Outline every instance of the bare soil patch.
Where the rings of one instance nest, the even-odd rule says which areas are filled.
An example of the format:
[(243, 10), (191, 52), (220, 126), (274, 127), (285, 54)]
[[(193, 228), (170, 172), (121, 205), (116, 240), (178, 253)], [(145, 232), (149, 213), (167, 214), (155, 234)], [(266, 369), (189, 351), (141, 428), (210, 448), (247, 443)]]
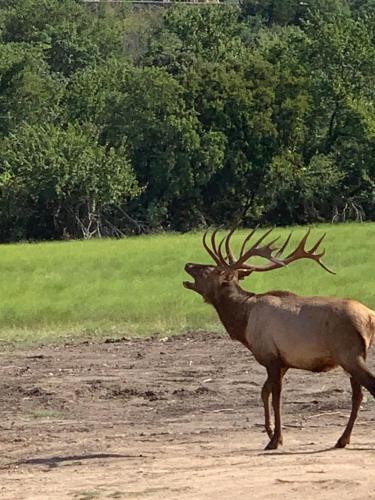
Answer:
[[(165, 339), (153, 338), (145, 340), (111, 339), (2, 351), (0, 370), (0, 499), (122, 499), (179, 500), (263, 498), (294, 499), (319, 497), (326, 499), (375, 499), (375, 403), (369, 393), (363, 403), (350, 446), (344, 450), (331, 449), (346, 424), (350, 408), (349, 381), (342, 371), (320, 374), (292, 371), (287, 374), (283, 399), (284, 435), (285, 446), (274, 452), (263, 452), (267, 437), (263, 430), (263, 413), (259, 393), (265, 377), (265, 371), (242, 346), (218, 335), (198, 333)], [(375, 362), (370, 358), (370, 365), (375, 372)]]

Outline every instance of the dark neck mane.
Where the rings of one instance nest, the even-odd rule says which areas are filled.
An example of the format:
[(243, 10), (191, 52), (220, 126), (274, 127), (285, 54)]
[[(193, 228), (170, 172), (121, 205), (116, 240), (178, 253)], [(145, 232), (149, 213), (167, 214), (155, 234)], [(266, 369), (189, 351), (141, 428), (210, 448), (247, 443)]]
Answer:
[(246, 307), (245, 303), (250, 305), (252, 299), (255, 295), (242, 289), (239, 285), (235, 284), (224, 289), (212, 302), (219, 316), (221, 321), (229, 334), (231, 338), (238, 340), (247, 346), (247, 342), (245, 337), (248, 320), (251, 309), (251, 307)]

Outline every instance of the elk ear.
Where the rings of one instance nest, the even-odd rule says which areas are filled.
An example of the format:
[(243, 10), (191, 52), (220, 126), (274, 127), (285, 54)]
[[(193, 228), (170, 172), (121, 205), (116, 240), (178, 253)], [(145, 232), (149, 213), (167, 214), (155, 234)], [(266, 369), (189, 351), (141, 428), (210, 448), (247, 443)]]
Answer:
[(242, 280), (244, 279), (252, 273), (252, 270), (241, 270), (239, 271), (238, 272), (238, 280)]

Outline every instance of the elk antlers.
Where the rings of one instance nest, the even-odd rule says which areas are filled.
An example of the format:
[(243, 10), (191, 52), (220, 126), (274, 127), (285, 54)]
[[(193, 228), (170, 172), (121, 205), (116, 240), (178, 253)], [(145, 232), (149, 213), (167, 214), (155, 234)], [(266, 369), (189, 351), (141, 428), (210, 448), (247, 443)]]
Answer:
[[(203, 246), (219, 267), (232, 270), (240, 270), (243, 277), (255, 272), (262, 272), (271, 270), (286, 266), (292, 262), (301, 259), (308, 259), (316, 261), (321, 267), (330, 273), (335, 274), (321, 260), (325, 253), (325, 249), (319, 253), (315, 253), (326, 235), (325, 232), (309, 251), (305, 247), (310, 232), (310, 228), (306, 233), (297, 246), (290, 254), (284, 257), (282, 255), (290, 240), (292, 233), (290, 233), (284, 242), (280, 247), (273, 246), (280, 237), (275, 238), (271, 242), (261, 245), (267, 236), (272, 232), (272, 228), (262, 235), (250, 248), (246, 250), (247, 244), (257, 230), (257, 227), (249, 233), (243, 241), (238, 259), (235, 257), (230, 245), (231, 238), (235, 230), (235, 228), (230, 231), (221, 241), (218, 246), (216, 241), (217, 229), (211, 234), (211, 249), (206, 240), (208, 232), (207, 230), (203, 237)], [(250, 258), (255, 256), (267, 259), (270, 263), (263, 265), (250, 265), (246, 263)], [(225, 249), (226, 256), (223, 255), (223, 246)]]

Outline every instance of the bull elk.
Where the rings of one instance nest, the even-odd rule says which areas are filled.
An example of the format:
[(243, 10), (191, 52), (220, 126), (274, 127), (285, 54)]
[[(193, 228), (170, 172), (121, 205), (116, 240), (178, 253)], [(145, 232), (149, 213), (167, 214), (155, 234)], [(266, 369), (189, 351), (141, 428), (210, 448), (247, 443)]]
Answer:
[[(375, 397), (375, 378), (366, 365), (366, 356), (375, 334), (375, 312), (355, 300), (321, 297), (303, 297), (287, 291), (273, 291), (257, 294), (246, 291), (240, 287), (239, 281), (255, 272), (266, 272), (286, 266), (300, 259), (313, 260), (328, 272), (333, 273), (321, 260), (325, 252), (317, 252), (325, 234), (307, 251), (306, 246), (309, 230), (304, 236), (295, 249), (285, 257), (284, 252), (290, 240), (291, 233), (280, 247), (274, 247), (278, 238), (268, 243), (264, 243), (271, 230), (269, 230), (248, 248), (250, 239), (254, 236), (255, 229), (243, 240), (238, 259), (234, 255), (231, 245), (232, 230), (218, 243), (216, 239), (217, 231), (212, 232), (210, 246), (207, 241), (207, 231), (203, 237), (203, 245), (215, 264), (211, 265), (187, 263), (184, 270), (193, 278), (194, 282), (184, 281), (183, 286), (198, 293), (215, 308), (221, 321), (232, 339), (239, 341), (251, 351), (257, 361), (266, 368), (268, 376), (261, 391), (265, 416), (265, 428), (270, 440), (265, 450), (275, 449), (283, 442), (280, 407), (282, 379), (289, 368), (303, 369), (314, 372), (324, 372), (340, 366), (350, 375), (352, 394), (352, 409), (347, 426), (335, 446), (343, 449), (349, 442), (362, 399), (362, 385)], [(271, 393), (275, 425), (272, 432), (270, 419), (269, 400)], [(260, 257), (266, 260), (263, 264), (250, 264), (249, 259), (253, 257)]]

